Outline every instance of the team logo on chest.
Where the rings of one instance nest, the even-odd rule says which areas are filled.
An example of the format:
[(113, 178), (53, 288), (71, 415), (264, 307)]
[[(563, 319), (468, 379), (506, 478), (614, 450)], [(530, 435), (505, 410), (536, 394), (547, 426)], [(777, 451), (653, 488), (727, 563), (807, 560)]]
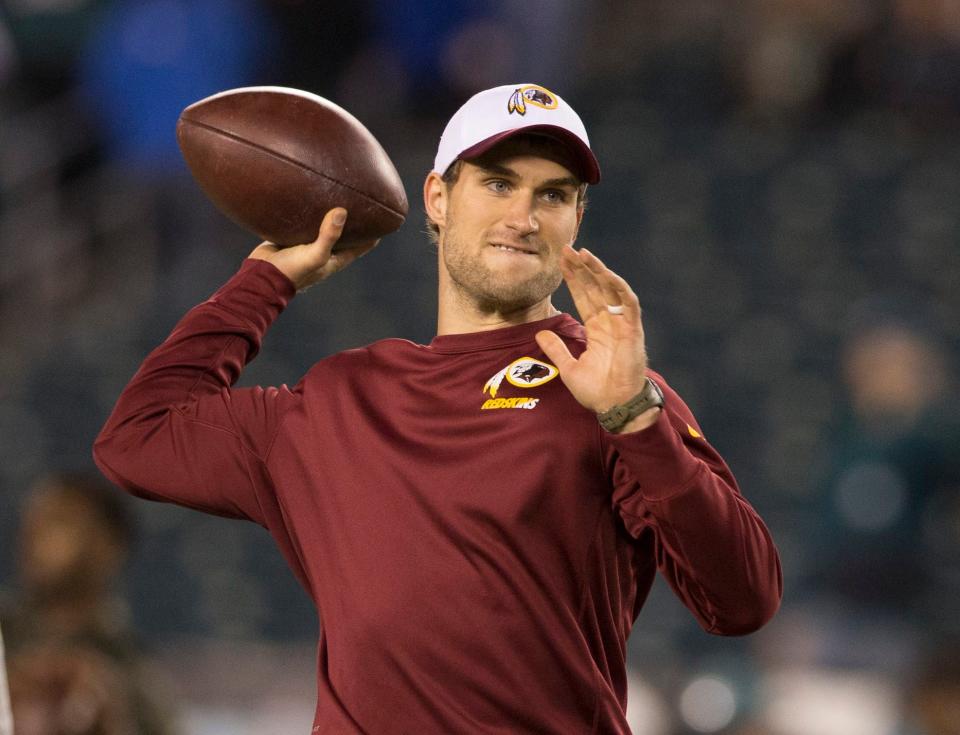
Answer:
[(496, 397), (504, 380), (510, 385), (523, 389), (536, 388), (548, 382), (557, 376), (559, 372), (555, 366), (532, 357), (522, 357), (514, 361), (491, 377), (484, 386), (483, 391), (490, 396), (481, 407), (482, 409), (519, 408), (531, 409), (536, 407), (540, 399), (528, 396), (508, 397)]

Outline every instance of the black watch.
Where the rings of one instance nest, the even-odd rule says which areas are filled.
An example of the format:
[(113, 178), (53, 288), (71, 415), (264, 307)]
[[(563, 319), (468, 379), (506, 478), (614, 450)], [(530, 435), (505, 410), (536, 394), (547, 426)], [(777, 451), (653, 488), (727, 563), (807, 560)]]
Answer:
[(654, 407), (662, 407), (664, 403), (662, 391), (652, 379), (646, 377), (646, 385), (638, 394), (626, 402), (615, 406), (598, 415), (598, 419), (603, 428), (609, 432), (616, 432), (634, 418)]

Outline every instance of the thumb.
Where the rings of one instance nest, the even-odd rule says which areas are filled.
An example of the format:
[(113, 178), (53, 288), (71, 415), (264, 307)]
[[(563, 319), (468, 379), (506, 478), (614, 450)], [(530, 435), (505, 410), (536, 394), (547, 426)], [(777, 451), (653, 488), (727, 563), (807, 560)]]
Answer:
[[(252, 252), (249, 257), (269, 261), (290, 279), (299, 292), (336, 271), (336, 267), (326, 267), (331, 258), (333, 248), (342, 234), (346, 220), (347, 210), (339, 206), (327, 212), (323, 220), (316, 238), (313, 242), (281, 248), (269, 242), (263, 243)], [(341, 263), (339, 267), (343, 267), (347, 263)]]
[(317, 268), (322, 266), (330, 259), (333, 248), (342, 234), (347, 217), (347, 210), (341, 207), (335, 207), (327, 212), (321, 224), (317, 237), (312, 243), (308, 243), (303, 246), (303, 251), (311, 267)]
[(538, 332), (535, 336), (536, 342), (548, 358), (558, 369), (562, 376), (565, 371), (576, 365), (577, 361), (571, 354), (562, 339), (555, 333), (548, 330)]

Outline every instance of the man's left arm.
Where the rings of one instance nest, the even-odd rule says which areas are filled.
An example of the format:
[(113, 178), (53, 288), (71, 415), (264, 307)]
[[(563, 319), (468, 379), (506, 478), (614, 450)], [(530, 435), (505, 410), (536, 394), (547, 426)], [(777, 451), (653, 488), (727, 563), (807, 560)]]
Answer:
[[(743, 634), (758, 629), (777, 611), (782, 593), (782, 578), (778, 554), (765, 524), (741, 495), (729, 468), (704, 438), (686, 404), (656, 375), (648, 374), (644, 334), (639, 301), (630, 286), (589, 251), (564, 248), (560, 268), (584, 325), (587, 348), (575, 358), (557, 334), (545, 330), (537, 334), (537, 343), (558, 369), (562, 381), (581, 405), (608, 421), (603, 435), (614, 485), (614, 503), (634, 538), (650, 528), (655, 534), (658, 568), (705, 629), (716, 634)], [(659, 387), (663, 395), (662, 407), (651, 401), (651, 388)]]
[(778, 608), (782, 594), (782, 575), (778, 553), (768, 530), (758, 514), (742, 496), (730, 468), (708, 442), (686, 405), (659, 375), (651, 374), (664, 394), (664, 406), (658, 418), (645, 429), (614, 434), (601, 431), (614, 487), (613, 502), (631, 536), (638, 537), (649, 528), (654, 534), (657, 564), (665, 579), (707, 632), (722, 635), (740, 635), (755, 631), (771, 619)]

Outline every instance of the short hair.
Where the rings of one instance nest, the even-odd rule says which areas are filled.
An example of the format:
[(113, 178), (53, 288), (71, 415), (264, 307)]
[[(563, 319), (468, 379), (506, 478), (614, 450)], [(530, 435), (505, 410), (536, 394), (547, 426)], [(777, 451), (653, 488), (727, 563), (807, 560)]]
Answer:
[[(510, 140), (523, 139), (529, 142), (533, 148), (555, 148), (562, 145), (559, 141), (548, 136), (531, 133), (524, 133), (510, 138)], [(441, 177), (448, 191), (455, 185), (458, 180), (463, 167), (464, 159), (456, 158), (448, 167)], [(439, 239), (439, 226), (426, 215), (427, 234), (433, 244), (437, 246)], [(578, 186), (576, 207), (583, 210), (586, 206), (586, 194), (587, 184), (582, 182)]]

